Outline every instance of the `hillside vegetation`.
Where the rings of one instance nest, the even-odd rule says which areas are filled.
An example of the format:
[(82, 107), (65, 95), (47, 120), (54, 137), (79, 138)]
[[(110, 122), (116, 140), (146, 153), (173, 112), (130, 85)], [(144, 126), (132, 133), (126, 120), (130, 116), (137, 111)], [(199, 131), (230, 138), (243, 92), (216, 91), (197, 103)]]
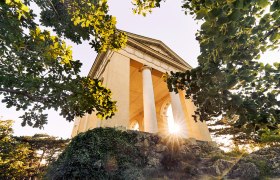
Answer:
[(174, 136), (169, 137), (147, 133), (134, 131), (122, 131), (111, 128), (97, 128), (80, 134), (75, 137), (66, 149), (60, 156), (57, 161), (52, 164), (46, 176), (49, 179), (81, 179), (85, 178), (92, 179), (188, 179), (212, 178), (217, 179), (225, 177), (228, 179), (262, 179), (268, 177), (276, 177), (280, 178), (280, 147), (272, 147), (260, 150), (251, 154), (243, 154), (238, 152), (232, 153), (226, 153), (221, 150), (212, 142), (207, 142), (197, 141), (193, 139), (181, 139)]

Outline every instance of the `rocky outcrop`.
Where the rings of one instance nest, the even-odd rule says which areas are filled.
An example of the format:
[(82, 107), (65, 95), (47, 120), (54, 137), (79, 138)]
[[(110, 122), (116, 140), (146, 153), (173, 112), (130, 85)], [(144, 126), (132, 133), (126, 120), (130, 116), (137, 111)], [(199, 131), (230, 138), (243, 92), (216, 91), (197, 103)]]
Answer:
[(73, 139), (69, 146), (65, 151), (51, 167), (47, 177), (51, 179), (126, 179), (130, 180), (141, 179), (228, 179), (261, 179), (264, 177), (280, 177), (279, 161), (280, 153), (280, 147), (264, 149), (249, 155), (240, 159), (240, 158), (228, 155), (222, 151), (212, 142), (204, 142), (193, 139), (182, 139), (175, 136), (166, 136), (134, 131), (121, 131), (108, 128), (103, 129), (95, 129), (79, 135)]
[(280, 147), (271, 147), (269, 148), (265, 148), (252, 153), (244, 157), (238, 161), (227, 175), (228, 178), (237, 178), (246, 180), (249, 179), (258, 179), (266, 177), (276, 178), (280, 178)]

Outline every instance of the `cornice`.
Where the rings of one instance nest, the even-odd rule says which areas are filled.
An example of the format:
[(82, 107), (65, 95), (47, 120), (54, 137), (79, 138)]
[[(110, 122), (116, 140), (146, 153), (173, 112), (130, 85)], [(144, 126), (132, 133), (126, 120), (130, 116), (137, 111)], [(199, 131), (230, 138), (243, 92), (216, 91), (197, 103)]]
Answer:
[(104, 56), (105, 58), (109, 51), (110, 50), (108, 50), (105, 52), (98, 53), (97, 57), (96, 57), (92, 66), (88, 74), (88, 77), (93, 78), (95, 74), (100, 66), (102, 62), (103, 59), (104, 61)]

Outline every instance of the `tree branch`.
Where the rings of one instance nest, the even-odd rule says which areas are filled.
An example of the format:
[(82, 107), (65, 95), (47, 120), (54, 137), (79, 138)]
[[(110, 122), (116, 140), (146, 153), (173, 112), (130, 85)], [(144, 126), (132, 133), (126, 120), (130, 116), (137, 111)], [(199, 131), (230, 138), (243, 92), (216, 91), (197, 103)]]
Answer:
[(5, 92), (13, 94), (21, 95), (26, 97), (35, 102), (46, 103), (47, 101), (47, 99), (42, 97), (34, 96), (27, 91), (16, 90), (14, 89), (0, 88), (0, 92), (3, 91), (1, 92)]
[(268, 32), (265, 36), (265, 37), (260, 39), (260, 42), (264, 42), (267, 38), (280, 28), (280, 25), (276, 27), (272, 30)]

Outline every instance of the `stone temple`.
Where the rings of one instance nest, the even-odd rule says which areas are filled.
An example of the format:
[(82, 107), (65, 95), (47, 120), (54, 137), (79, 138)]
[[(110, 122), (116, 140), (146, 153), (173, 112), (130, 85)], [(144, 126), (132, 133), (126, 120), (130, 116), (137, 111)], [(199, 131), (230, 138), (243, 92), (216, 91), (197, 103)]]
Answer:
[[(88, 114), (81, 118), (76, 117), (72, 133), (72, 137), (81, 132), (98, 127), (121, 127), (125, 129), (139, 130), (145, 132), (165, 134), (170, 133), (170, 117), (179, 130), (178, 134), (184, 138), (193, 138), (204, 141), (212, 141), (206, 123), (201, 121), (195, 122), (192, 116), (196, 108), (192, 101), (184, 98), (184, 91), (177, 94), (168, 91), (167, 85), (163, 78), (164, 73), (172, 71), (175, 72), (191, 69), (191, 66), (162, 42), (158, 40), (126, 32), (128, 36), (127, 46), (119, 51), (113, 51), (109, 50), (98, 54), (93, 64), (89, 73), (89, 77), (100, 79), (106, 87), (111, 89), (113, 98), (117, 103), (118, 112), (111, 119), (105, 120), (100, 120), (94, 114)], [(172, 109), (172, 113), (168, 113), (171, 104)]]

